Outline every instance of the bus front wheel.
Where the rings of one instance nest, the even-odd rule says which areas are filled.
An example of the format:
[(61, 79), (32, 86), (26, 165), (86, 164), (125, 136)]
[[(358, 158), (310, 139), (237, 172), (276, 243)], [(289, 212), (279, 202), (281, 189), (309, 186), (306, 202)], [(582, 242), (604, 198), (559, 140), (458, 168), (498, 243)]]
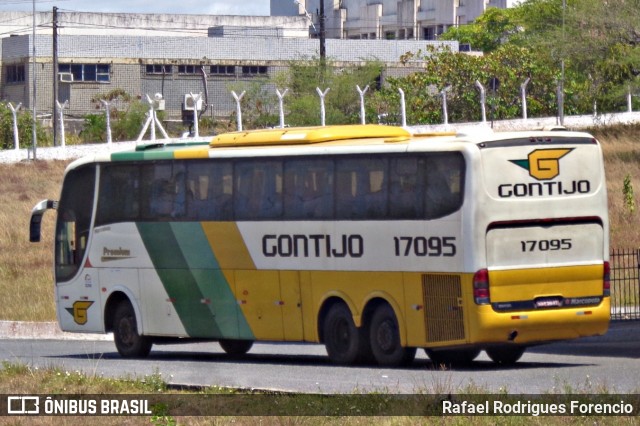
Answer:
[(397, 366), (411, 363), (415, 357), (416, 352), (416, 348), (403, 347), (401, 343), (398, 323), (393, 309), (388, 305), (384, 304), (376, 308), (371, 319), (369, 338), (372, 352), (379, 365), (386, 366)]
[(244, 340), (226, 339), (222, 339), (217, 342), (228, 355), (237, 356), (246, 354), (251, 348), (253, 344), (253, 340)]
[(328, 311), (324, 321), (324, 341), (327, 352), (332, 362), (339, 364), (351, 364), (355, 362), (360, 352), (360, 334), (354, 322), (349, 308), (343, 303), (335, 303)]
[(115, 310), (113, 324), (114, 341), (117, 349), (120, 355), (125, 358), (143, 358), (147, 356), (151, 350), (152, 344), (151, 340), (145, 336), (141, 336), (138, 332), (136, 319), (134, 310), (130, 302), (126, 301), (119, 304)]
[(490, 359), (494, 362), (498, 364), (505, 365), (511, 365), (516, 363), (521, 357), (525, 353), (526, 348), (522, 346), (498, 346), (496, 347), (492, 347), (485, 350)]

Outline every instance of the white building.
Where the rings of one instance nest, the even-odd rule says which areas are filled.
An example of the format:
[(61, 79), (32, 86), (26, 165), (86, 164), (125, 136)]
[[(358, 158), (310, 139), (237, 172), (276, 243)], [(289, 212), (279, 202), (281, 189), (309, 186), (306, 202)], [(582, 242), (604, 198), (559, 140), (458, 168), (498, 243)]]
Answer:
[[(56, 100), (69, 102), (65, 113), (79, 117), (95, 112), (101, 106), (94, 99), (119, 88), (132, 95), (142, 97), (160, 92), (165, 100), (166, 118), (179, 119), (185, 112), (184, 104), (185, 94), (202, 92), (208, 95), (209, 115), (223, 117), (234, 111), (235, 102), (230, 93), (231, 88), (254, 82), (273, 86), (272, 78), (286, 70), (292, 61), (319, 57), (319, 41), (309, 37), (308, 22), (304, 15), (297, 16), (257, 17), (125, 14), (61, 13), (58, 17), (58, 65), (56, 70), (53, 59), (52, 13), (37, 14), (38, 29), (35, 40), (31, 32), (31, 16), (25, 13), (21, 16), (0, 14), (0, 22), (11, 23), (2, 30), (4, 37), (0, 38), (0, 99), (31, 109), (33, 102), (33, 77), (35, 72), (36, 107), (39, 114), (52, 114)], [(346, 40), (328, 39), (326, 45), (326, 57), (340, 67), (360, 65), (364, 60), (377, 60), (385, 65), (381, 77), (402, 75), (419, 68), (420, 64), (402, 64), (399, 59), (405, 52), (423, 50), (428, 45), (456, 50), (459, 44), (451, 41), (389, 40)]]
[(324, 1), (325, 29), (327, 38), (363, 39), (411, 39), (434, 40), (449, 27), (471, 23), (489, 7), (505, 8), (514, 6), (518, 0), (271, 0), (271, 15), (304, 15), (308, 12), (317, 32), (320, 26), (320, 3)]

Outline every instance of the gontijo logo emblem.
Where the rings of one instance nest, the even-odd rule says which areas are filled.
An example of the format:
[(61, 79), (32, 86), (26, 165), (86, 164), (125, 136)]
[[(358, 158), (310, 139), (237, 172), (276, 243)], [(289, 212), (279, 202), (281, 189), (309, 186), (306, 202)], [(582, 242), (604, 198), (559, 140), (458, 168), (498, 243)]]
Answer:
[(73, 317), (75, 322), (80, 325), (85, 325), (88, 321), (88, 310), (90, 306), (95, 302), (92, 301), (75, 301), (72, 306), (72, 308), (65, 308)]
[(560, 174), (560, 159), (573, 150), (573, 148), (558, 148), (556, 149), (538, 149), (533, 151), (529, 154), (527, 159), (508, 160), (528, 171), (531, 176), (538, 180), (549, 180), (554, 178)]

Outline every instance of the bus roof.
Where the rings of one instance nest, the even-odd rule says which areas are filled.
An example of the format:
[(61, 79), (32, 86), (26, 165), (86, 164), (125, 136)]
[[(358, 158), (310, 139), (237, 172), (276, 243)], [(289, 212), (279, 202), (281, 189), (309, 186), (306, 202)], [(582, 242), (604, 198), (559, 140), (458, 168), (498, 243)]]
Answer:
[(405, 141), (412, 137), (412, 133), (401, 127), (377, 125), (337, 125), (333, 126), (309, 127), (282, 128), (227, 133), (216, 136), (210, 143), (210, 148), (252, 146), (309, 144), (360, 139), (382, 139), (396, 141)]
[(489, 129), (471, 129), (464, 133), (450, 131), (413, 133), (409, 130), (402, 127), (369, 124), (371, 125), (338, 125), (319, 127), (300, 127), (254, 130), (226, 133), (215, 136), (208, 142), (152, 143), (138, 146), (133, 150), (114, 152), (109, 154), (86, 157), (73, 163), (71, 167), (90, 162), (135, 161), (185, 159), (254, 155), (257, 150), (267, 149), (270, 155), (292, 154), (291, 147), (313, 153), (320, 149), (324, 152), (330, 147), (342, 147), (340, 151), (351, 146), (359, 152), (369, 146), (376, 151), (375, 145), (380, 146), (387, 145), (387, 149), (392, 151), (401, 150), (423, 149), (425, 143), (429, 143), (429, 149), (451, 149), (454, 142), (463, 145), (476, 145), (481, 148), (501, 146), (510, 140), (528, 140), (532, 143), (572, 143), (571, 139), (577, 140), (587, 138), (595, 143), (595, 139), (587, 133), (555, 130), (499, 132), (495, 133)]

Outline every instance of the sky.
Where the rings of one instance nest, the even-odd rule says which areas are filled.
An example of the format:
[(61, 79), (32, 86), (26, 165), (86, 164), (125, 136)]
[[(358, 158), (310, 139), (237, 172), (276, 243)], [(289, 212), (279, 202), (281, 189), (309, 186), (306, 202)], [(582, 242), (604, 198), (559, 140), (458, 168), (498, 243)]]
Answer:
[[(35, 0), (36, 11), (51, 11), (55, 5), (61, 11), (95, 12), (146, 13), (191, 14), (236, 15), (269, 15), (269, 0), (150, 0), (43, 0)], [(33, 11), (33, 0), (0, 0), (0, 11)]]

